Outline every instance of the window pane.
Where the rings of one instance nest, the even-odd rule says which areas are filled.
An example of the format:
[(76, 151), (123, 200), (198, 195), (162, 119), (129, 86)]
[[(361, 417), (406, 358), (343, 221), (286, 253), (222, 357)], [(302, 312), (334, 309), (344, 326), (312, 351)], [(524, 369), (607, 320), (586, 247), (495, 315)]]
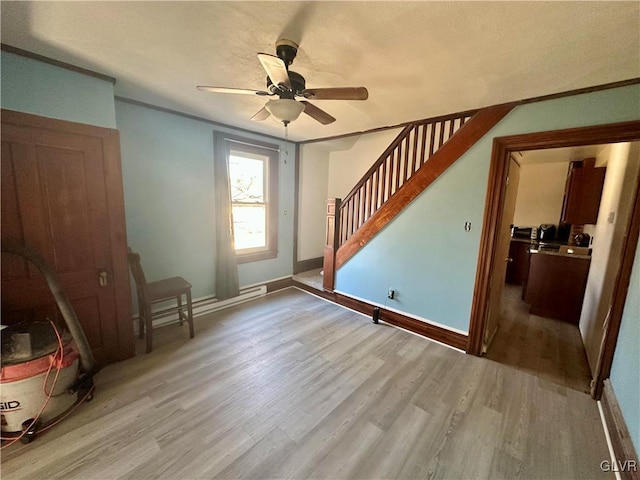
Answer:
[(236, 156), (232, 154), (229, 157), (229, 171), (232, 202), (265, 202), (264, 193), (264, 179), (265, 161), (256, 159)]
[(235, 238), (235, 250), (255, 248), (266, 248), (266, 209), (265, 205), (233, 205), (234, 234)]

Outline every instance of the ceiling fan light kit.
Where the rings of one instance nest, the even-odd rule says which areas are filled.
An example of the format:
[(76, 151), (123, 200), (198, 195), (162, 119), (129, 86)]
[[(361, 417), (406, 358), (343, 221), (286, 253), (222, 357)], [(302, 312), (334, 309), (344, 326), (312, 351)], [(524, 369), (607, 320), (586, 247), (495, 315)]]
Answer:
[(276, 100), (269, 100), (265, 106), (266, 109), (276, 121), (283, 123), (285, 126), (297, 119), (305, 109), (305, 105), (293, 99), (280, 99)]
[[(276, 44), (276, 50), (277, 56), (258, 52), (258, 59), (268, 75), (267, 79), (266, 90), (257, 90), (208, 86), (197, 86), (197, 90), (213, 93), (247, 94), (261, 96), (278, 96), (277, 100), (269, 100), (266, 105), (253, 116), (251, 120), (262, 121), (271, 116), (286, 127), (291, 122), (297, 119), (302, 112), (310, 116), (323, 125), (333, 123), (336, 119), (324, 111), (306, 100), (310, 99), (317, 100), (367, 100), (369, 91), (364, 87), (322, 88), (306, 89), (306, 82), (303, 76), (288, 69), (297, 55), (298, 46), (295, 42), (285, 39), (280, 39)], [(294, 97), (301, 97), (305, 100), (297, 101)]]

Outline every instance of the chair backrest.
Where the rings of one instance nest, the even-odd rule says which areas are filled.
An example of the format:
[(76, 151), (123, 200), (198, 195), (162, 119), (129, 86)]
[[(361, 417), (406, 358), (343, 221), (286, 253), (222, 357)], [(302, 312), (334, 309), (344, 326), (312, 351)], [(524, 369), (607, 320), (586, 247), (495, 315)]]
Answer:
[(129, 247), (128, 259), (130, 268), (136, 284), (136, 288), (139, 295), (145, 295), (146, 284), (146, 280), (142, 268), (141, 264), (140, 255), (131, 251)]

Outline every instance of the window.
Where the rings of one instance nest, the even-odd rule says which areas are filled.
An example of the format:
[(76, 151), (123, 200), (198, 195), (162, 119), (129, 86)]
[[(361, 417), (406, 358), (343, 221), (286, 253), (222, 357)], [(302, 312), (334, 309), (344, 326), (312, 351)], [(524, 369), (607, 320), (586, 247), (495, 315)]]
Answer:
[(275, 147), (266, 147), (241, 143), (227, 140), (227, 147), (230, 189), (234, 227), (235, 249), (238, 263), (243, 263), (277, 257), (277, 232), (278, 216), (277, 212), (278, 184), (278, 152)]

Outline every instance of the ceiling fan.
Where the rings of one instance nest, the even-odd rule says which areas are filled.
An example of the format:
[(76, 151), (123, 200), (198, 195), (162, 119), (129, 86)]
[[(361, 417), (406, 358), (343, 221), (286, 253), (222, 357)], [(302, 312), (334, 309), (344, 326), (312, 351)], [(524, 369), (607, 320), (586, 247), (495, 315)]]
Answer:
[[(302, 75), (289, 69), (298, 52), (298, 46), (295, 42), (285, 39), (280, 39), (276, 44), (276, 56), (264, 53), (258, 53), (258, 59), (267, 73), (267, 85), (266, 90), (259, 90), (206, 86), (197, 86), (198, 90), (214, 93), (227, 93), (263, 96), (278, 97), (267, 102), (264, 107), (253, 116), (252, 120), (264, 120), (272, 116), (286, 126), (291, 122), (297, 119), (302, 111), (324, 125), (329, 124), (335, 121), (334, 117), (311, 103), (307, 100), (367, 100), (369, 91), (364, 87), (320, 88), (307, 89), (305, 79)], [(305, 100), (297, 101), (295, 97), (301, 97)]]

